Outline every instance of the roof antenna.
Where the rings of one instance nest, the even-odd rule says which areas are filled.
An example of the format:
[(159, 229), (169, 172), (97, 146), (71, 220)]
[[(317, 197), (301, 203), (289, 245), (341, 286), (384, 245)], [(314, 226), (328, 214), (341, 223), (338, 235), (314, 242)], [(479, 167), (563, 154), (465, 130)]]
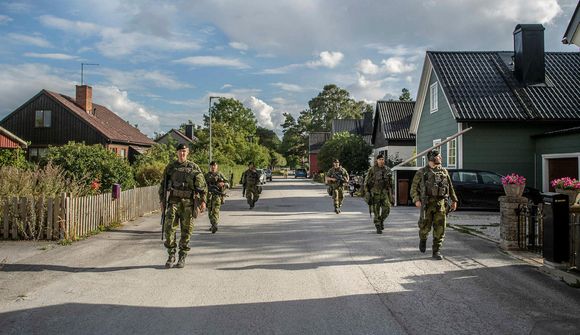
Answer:
[(81, 63), (81, 86), (83, 85), (84, 75), (84, 66), (98, 66), (101, 64), (93, 63)]

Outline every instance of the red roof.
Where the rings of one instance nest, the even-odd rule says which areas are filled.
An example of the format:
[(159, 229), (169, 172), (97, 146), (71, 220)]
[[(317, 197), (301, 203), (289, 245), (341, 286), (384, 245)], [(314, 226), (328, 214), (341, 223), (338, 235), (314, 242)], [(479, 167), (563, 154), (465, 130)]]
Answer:
[(11, 149), (20, 147), (25, 148), (27, 147), (27, 143), (21, 139), (4, 128), (0, 126), (0, 148), (11, 148)]
[(150, 146), (156, 143), (138, 130), (139, 129), (131, 125), (113, 112), (101, 105), (93, 103), (94, 115), (88, 113), (78, 106), (73, 98), (54, 92), (43, 90), (47, 95), (53, 98), (59, 103), (69, 110), (106, 137), (113, 142), (118, 142), (139, 145)]

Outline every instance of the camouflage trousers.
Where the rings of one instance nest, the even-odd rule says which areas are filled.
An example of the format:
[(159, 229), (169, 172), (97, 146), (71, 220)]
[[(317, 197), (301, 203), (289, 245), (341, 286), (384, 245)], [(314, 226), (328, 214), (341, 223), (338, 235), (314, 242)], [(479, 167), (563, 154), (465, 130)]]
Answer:
[(342, 207), (343, 202), (344, 198), (344, 191), (342, 186), (335, 186), (337, 187), (332, 187), (332, 197), (334, 205), (335, 208), (339, 208)]
[(425, 207), (423, 215), (418, 224), (419, 228), (419, 236), (421, 240), (426, 240), (432, 228), (433, 231), (433, 251), (439, 251), (444, 241), (446, 224), (446, 216), (444, 200), (440, 200), (438, 201), (428, 201)]
[(222, 197), (218, 195), (213, 194), (209, 193), (208, 198), (207, 207), (208, 215), (211, 225), (213, 225), (217, 226), (218, 224), (220, 214), (220, 210), (222, 202)]
[(186, 255), (190, 249), (189, 244), (194, 225), (192, 214), (192, 201), (188, 199), (183, 199), (176, 203), (169, 203), (165, 212), (165, 225), (164, 229), (165, 235), (165, 240), (164, 245), (167, 249), (169, 255), (175, 255), (177, 246), (176, 239), (176, 229), (180, 227), (179, 255)]
[(246, 189), (246, 197), (248, 205), (252, 206), (253, 208), (254, 204), (258, 201), (259, 197), (258, 185), (248, 185)]
[(390, 209), (391, 209), (389, 197), (387, 193), (383, 192), (372, 192), (372, 203), (371, 207), (374, 217), (374, 222), (375, 226), (378, 226), (386, 220), (390, 213)]

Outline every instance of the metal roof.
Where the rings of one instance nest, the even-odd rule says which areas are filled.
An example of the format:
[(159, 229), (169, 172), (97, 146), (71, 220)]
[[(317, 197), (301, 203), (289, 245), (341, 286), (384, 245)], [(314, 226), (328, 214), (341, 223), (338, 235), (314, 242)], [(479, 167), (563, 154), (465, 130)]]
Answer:
[(415, 135), (409, 133), (415, 102), (399, 101), (377, 101), (376, 107), (377, 117), (377, 121), (382, 125), (383, 135), (387, 140), (415, 140)]
[(563, 53), (545, 52), (546, 74), (546, 84), (524, 86), (514, 77), (511, 62), (513, 52), (440, 52), (428, 51), (427, 56), (431, 62), (457, 121), (528, 120), (580, 120), (580, 60), (580, 53)]

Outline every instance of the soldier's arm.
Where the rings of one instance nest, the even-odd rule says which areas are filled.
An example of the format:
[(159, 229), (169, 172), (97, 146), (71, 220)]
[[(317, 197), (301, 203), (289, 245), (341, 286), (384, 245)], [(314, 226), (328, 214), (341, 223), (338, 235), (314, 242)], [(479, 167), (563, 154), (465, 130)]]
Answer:
[(414, 176), (411, 188), (411, 195), (414, 203), (421, 201), (420, 187), (420, 183), (423, 175), (423, 171), (422, 170), (418, 170)]
[(457, 203), (458, 202), (458, 198), (454, 190), (453, 183), (452, 183), (450, 175), (449, 174), (447, 175), (449, 187), (449, 192), (450, 198), (452, 201)]
[(347, 170), (345, 169), (343, 169), (343, 175), (344, 183), (348, 183), (350, 178)]
[(229, 182), (228, 181), (224, 175), (220, 173), (220, 177), (224, 184), (225, 189), (226, 188), (230, 188)]
[(325, 179), (326, 183), (328, 184), (330, 182), (334, 181), (335, 179), (329, 176), (332, 174), (332, 169), (329, 169), (326, 174)]
[(165, 195), (164, 193), (166, 185), (166, 177), (167, 179), (169, 164), (164, 170), (162, 177), (160, 186), (158, 192), (160, 201), (162, 204), (165, 200)]

